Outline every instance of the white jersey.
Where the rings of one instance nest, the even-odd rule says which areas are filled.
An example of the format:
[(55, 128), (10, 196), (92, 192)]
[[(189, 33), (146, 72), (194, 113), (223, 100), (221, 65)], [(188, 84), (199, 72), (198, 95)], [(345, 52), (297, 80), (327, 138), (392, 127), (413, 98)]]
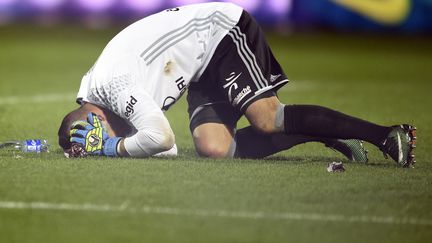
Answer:
[[(179, 99), (186, 90), (190, 82), (196, 82), (208, 64), (218, 45), (232, 27), (236, 25), (243, 11), (241, 7), (228, 3), (204, 3), (169, 9), (147, 17), (127, 27), (114, 37), (107, 45), (90, 71), (83, 77), (77, 99), (99, 105), (109, 109), (130, 122), (138, 131), (149, 128), (144, 121), (153, 119), (148, 116), (154, 116), (166, 110)], [(125, 140), (126, 149), (132, 145), (129, 138)], [(133, 138), (139, 143), (139, 138)]]
[(196, 81), (205, 69), (219, 43), (233, 26), (237, 23), (243, 10), (236, 5), (225, 3), (205, 3), (170, 9), (147, 17), (131, 25), (122, 31), (109, 42), (93, 67), (83, 78), (78, 97), (84, 101), (95, 102), (103, 106), (107, 106), (122, 115), (126, 112), (121, 105), (116, 104), (111, 92), (120, 92), (128, 86), (143, 91), (150, 95), (159, 107), (165, 110), (178, 99), (190, 82)]

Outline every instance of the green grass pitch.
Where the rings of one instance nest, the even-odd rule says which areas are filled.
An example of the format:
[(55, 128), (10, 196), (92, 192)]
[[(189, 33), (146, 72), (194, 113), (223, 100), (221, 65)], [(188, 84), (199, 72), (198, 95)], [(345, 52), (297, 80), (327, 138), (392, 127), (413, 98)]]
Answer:
[[(184, 98), (167, 113), (175, 134), (180, 153), (179, 158), (121, 159), (92, 158), (76, 160), (65, 159), (56, 143), (57, 128), (64, 114), (75, 107), (74, 98), (79, 86), (81, 76), (89, 69), (107, 42), (115, 34), (114, 30), (89, 31), (74, 27), (47, 28), (15, 26), (0, 28), (0, 141), (12, 139), (47, 138), (52, 144), (51, 153), (38, 155), (24, 154), (19, 157), (10, 152), (0, 151), (0, 242), (381, 242), (432, 242), (432, 144), (431, 105), (432, 51), (429, 38), (300, 34), (283, 37), (269, 33), (268, 38), (274, 52), (292, 82), (278, 93), (284, 103), (306, 103), (323, 105), (382, 124), (391, 125), (403, 122), (411, 123), (419, 127), (416, 169), (399, 169), (393, 161), (383, 159), (382, 153), (367, 143), (370, 157), (369, 165), (350, 163), (338, 154), (318, 144), (302, 145), (263, 160), (214, 160), (196, 158), (189, 133), (186, 106)], [(326, 171), (326, 164), (332, 161), (345, 161), (346, 173), (333, 174)]]

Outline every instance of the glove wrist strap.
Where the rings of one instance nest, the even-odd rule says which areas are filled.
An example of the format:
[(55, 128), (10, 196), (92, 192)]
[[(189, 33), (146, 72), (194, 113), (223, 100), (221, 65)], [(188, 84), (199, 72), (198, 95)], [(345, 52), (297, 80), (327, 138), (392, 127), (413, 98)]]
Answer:
[(105, 142), (103, 150), (104, 155), (112, 157), (116, 157), (118, 156), (117, 147), (118, 144), (121, 138), (122, 137), (112, 137), (108, 139)]

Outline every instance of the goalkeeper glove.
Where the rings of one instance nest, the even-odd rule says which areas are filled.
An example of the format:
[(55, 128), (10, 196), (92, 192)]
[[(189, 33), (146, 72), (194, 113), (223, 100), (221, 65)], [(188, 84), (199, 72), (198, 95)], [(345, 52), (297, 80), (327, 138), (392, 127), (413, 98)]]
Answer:
[(88, 113), (87, 122), (82, 120), (74, 122), (71, 127), (70, 134), (71, 138), (70, 139), (71, 142), (80, 144), (85, 150), (88, 154), (93, 155), (118, 156), (117, 149), (117, 145), (121, 138), (119, 137), (110, 137), (99, 119), (95, 113)]

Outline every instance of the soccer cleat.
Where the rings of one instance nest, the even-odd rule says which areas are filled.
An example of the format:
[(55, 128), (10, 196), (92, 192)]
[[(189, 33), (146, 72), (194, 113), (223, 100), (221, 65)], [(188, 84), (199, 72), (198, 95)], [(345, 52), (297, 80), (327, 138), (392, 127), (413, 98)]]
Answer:
[(363, 146), (363, 142), (361, 140), (353, 139), (349, 139), (345, 140), (341, 139), (335, 139), (325, 143), (325, 146), (333, 149), (340, 152), (341, 153), (346, 156), (349, 160), (357, 162), (367, 163), (368, 161), (367, 150), (365, 150)]
[(380, 148), (386, 158), (388, 157), (388, 154), (395, 162), (404, 167), (413, 167), (416, 161), (415, 160), (414, 149), (416, 146), (416, 127), (406, 124), (392, 126), (392, 130), (382, 144), (381, 148)]

